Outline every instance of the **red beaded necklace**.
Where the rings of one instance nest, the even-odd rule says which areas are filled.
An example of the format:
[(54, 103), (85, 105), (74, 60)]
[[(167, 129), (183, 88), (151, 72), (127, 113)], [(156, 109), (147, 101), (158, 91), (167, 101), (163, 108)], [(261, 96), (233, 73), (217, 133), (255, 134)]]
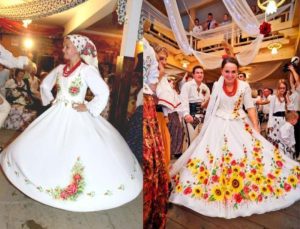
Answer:
[(70, 64), (69, 63), (64, 66), (63, 71), (63, 76), (66, 77), (67, 77), (77, 69), (80, 65), (81, 64), (81, 60), (79, 60), (73, 67), (68, 70), (68, 69), (70, 66)]
[(236, 78), (234, 82), (233, 89), (230, 91), (229, 92), (226, 86), (224, 81), (223, 85), (223, 89), (226, 95), (230, 97), (234, 96), (235, 95), (237, 90), (238, 81)]

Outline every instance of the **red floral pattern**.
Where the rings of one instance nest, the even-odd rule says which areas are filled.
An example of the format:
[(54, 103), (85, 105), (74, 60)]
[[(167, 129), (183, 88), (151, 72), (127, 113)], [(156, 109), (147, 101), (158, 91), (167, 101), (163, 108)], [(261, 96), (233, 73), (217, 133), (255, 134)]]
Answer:
[(158, 125), (155, 104), (152, 96), (144, 95), (143, 116), (143, 181), (144, 179), (143, 188), (143, 214), (144, 228), (151, 229), (161, 229), (165, 228), (167, 216), (168, 190), (168, 177), (166, 165), (164, 161), (164, 147), (162, 141), (161, 132)]

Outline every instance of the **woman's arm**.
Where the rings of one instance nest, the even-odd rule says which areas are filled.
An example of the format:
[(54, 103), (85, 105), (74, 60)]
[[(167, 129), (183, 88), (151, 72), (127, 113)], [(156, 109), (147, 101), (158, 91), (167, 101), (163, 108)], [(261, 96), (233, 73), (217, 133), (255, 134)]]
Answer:
[(42, 82), (40, 86), (40, 89), (42, 104), (45, 106), (49, 104), (50, 104), (51, 101), (54, 100), (54, 97), (51, 91), (53, 87), (55, 84), (57, 78), (58, 70), (61, 66), (58, 66), (58, 67), (51, 71)]
[(248, 115), (248, 116), (253, 125), (253, 127), (258, 133), (260, 132), (260, 128), (258, 122), (256, 108), (252, 107), (253, 108), (249, 108), (247, 109)]
[(259, 134), (260, 130), (258, 122), (257, 114), (255, 106), (253, 102), (252, 96), (251, 95), (252, 91), (249, 85), (247, 83), (245, 90), (244, 99), (243, 103), (248, 112), (248, 116), (253, 125), (253, 127)]
[[(105, 107), (108, 101), (109, 97), (109, 89), (107, 85), (100, 75), (99, 71), (94, 68), (95, 67), (88, 66), (83, 70), (83, 74), (85, 81), (90, 89), (94, 95), (94, 98), (89, 102), (85, 105), (87, 110), (94, 116), (99, 116)], [(85, 111), (84, 109), (82, 110), (78, 110), (81, 111)]]

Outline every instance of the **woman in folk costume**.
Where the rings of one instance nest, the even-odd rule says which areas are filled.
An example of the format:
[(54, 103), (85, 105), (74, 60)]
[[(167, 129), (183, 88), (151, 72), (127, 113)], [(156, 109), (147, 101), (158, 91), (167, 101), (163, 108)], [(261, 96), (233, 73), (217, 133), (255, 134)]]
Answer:
[(168, 190), (168, 180), (167, 166), (165, 162), (165, 151), (160, 128), (158, 122), (156, 110), (156, 106), (154, 100), (154, 95), (159, 78), (158, 63), (156, 59), (155, 52), (146, 39), (143, 39), (143, 80), (144, 84), (143, 89), (143, 181), (144, 179), (143, 188), (143, 228), (148, 229), (160, 229), (165, 228), (167, 216)]
[[(3, 152), (0, 159), (3, 170), (8, 178), (17, 188), (30, 197), (47, 205), (71, 211), (95, 211), (113, 208), (124, 204), (134, 199), (140, 192), (142, 188), (142, 172), (137, 161), (121, 136), (105, 119), (99, 116), (107, 102), (109, 94), (108, 88), (102, 79), (97, 68), (97, 54), (95, 46), (88, 38), (80, 35), (67, 35), (64, 40), (63, 52), (68, 64), (57, 66), (43, 81), (41, 87), (42, 104), (46, 105), (52, 102), (53, 106), (40, 116), (11, 144)], [(95, 97), (89, 102), (84, 101), (86, 91), (89, 86)], [(58, 90), (56, 98), (54, 100), (51, 90), (56, 83)]]
[[(25, 56), (14, 57), (11, 52), (6, 49), (0, 44), (0, 64), (7, 67), (8, 68), (17, 68), (22, 69), (24, 68), (28, 70), (32, 68), (32, 62)], [(11, 109), (10, 105), (6, 100), (0, 93), (0, 128), (1, 128), (5, 121)], [(2, 145), (0, 146), (0, 153), (3, 149)]]
[(280, 140), (279, 139), (279, 130), (281, 126), (285, 123), (285, 114), (290, 104), (290, 101), (287, 95), (288, 89), (288, 84), (286, 80), (281, 78), (278, 82), (276, 95), (272, 96), (270, 100), (270, 104), (269, 119), (267, 124), (268, 130), (268, 140), (274, 144), (276, 146), (278, 146)]
[[(167, 125), (167, 121), (165, 118), (162, 107), (163, 106), (157, 105), (156, 108), (157, 119), (161, 134), (164, 147), (165, 158), (165, 162), (168, 169), (169, 163), (170, 165), (171, 145), (171, 138), (169, 130)], [(155, 45), (154, 47), (154, 51), (155, 51), (158, 64), (159, 76), (159, 85), (162, 78), (167, 76), (165, 70), (166, 64), (167, 66), (168, 51), (166, 48), (159, 45)], [(156, 94), (159, 100), (159, 94), (157, 91)]]
[[(169, 82), (166, 75), (159, 83), (156, 91), (158, 99), (158, 105), (162, 107), (163, 113), (167, 123), (171, 138), (171, 154), (176, 156), (181, 154), (183, 139), (183, 131), (181, 123), (179, 116), (180, 108), (181, 103), (179, 95), (174, 88), (173, 81)], [(170, 161), (170, 155), (166, 155), (166, 161)]]
[[(232, 58), (222, 60), (222, 75), (214, 85), (203, 127), (200, 134), (183, 155), (173, 166), (171, 173), (174, 188), (170, 197), (171, 202), (188, 207), (201, 214), (214, 217), (233, 218), (240, 216), (247, 216), (281, 209), (289, 206), (300, 198), (300, 167), (298, 163), (290, 159), (259, 134), (259, 127), (251, 94), (250, 86), (245, 82), (237, 80), (238, 70), (238, 62)], [(243, 104), (248, 112), (248, 117), (243, 108)]]

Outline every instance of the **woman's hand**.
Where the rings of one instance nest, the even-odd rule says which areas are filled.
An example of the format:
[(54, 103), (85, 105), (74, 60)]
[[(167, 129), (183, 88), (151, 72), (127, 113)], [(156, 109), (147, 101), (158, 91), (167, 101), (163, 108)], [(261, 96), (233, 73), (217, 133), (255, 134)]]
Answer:
[(73, 103), (72, 108), (79, 112), (84, 112), (88, 111), (88, 110), (85, 104), (83, 103)]
[(192, 123), (194, 119), (193, 118), (192, 116), (188, 114), (188, 116), (187, 114), (184, 118), (187, 123)]
[(167, 125), (169, 123), (169, 119), (168, 116), (164, 116), (164, 118), (166, 122)]
[(259, 134), (260, 132), (260, 127), (261, 126), (257, 125), (253, 127)]

